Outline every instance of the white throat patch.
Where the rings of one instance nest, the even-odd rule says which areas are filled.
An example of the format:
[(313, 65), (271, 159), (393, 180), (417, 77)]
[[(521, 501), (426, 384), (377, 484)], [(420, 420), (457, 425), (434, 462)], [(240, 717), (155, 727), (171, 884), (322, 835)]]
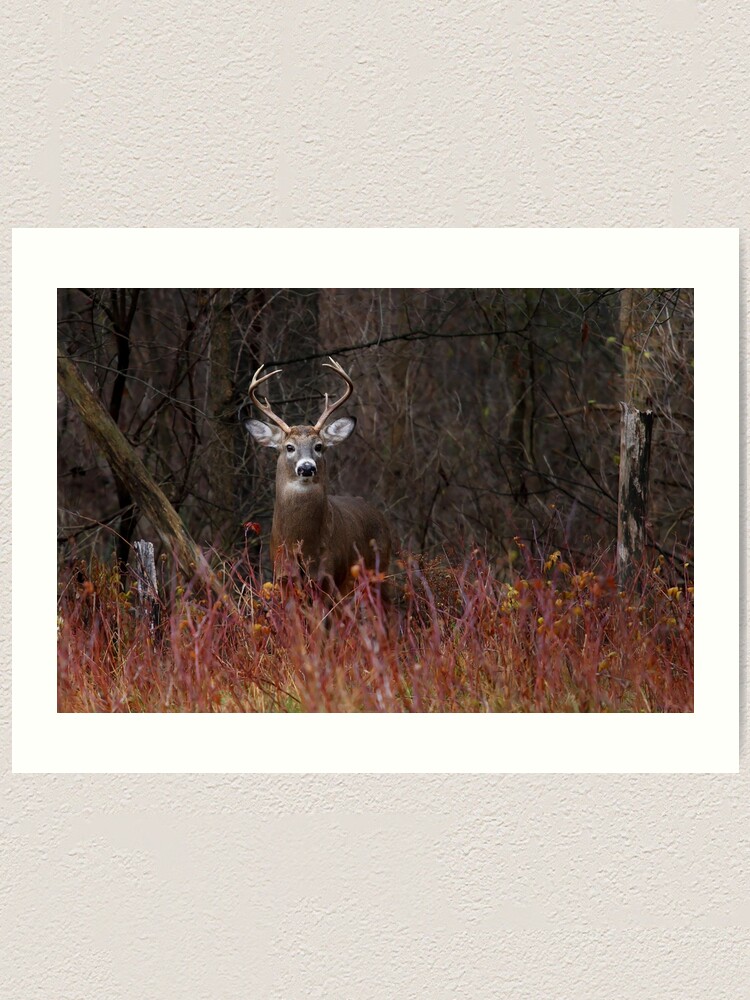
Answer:
[(298, 476), (293, 480), (286, 482), (284, 486), (284, 491), (303, 492), (314, 486), (319, 485), (316, 481), (316, 477), (304, 477)]

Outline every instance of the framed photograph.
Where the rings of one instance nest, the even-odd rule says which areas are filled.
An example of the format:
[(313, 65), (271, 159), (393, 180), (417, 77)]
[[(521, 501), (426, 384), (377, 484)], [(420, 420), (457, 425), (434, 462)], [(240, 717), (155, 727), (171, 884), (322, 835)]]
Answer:
[(27, 772), (736, 772), (739, 744), (739, 367), (737, 230), (320, 229), (316, 230), (18, 230), (13, 237), (13, 770)]

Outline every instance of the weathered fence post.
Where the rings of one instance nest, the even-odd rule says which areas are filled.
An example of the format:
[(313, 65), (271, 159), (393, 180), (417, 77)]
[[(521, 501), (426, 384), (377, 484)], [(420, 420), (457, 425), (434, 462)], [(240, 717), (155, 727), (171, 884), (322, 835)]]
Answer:
[(643, 561), (651, 443), (653, 416), (652, 410), (642, 411), (627, 403), (622, 402), (618, 507), (618, 528), (616, 562), (618, 584), (622, 589), (629, 584), (641, 569)]
[(160, 619), (160, 608), (154, 554), (154, 544), (144, 540), (137, 540), (132, 544), (136, 554), (134, 569), (140, 608), (144, 617), (148, 620), (152, 631), (158, 627)]

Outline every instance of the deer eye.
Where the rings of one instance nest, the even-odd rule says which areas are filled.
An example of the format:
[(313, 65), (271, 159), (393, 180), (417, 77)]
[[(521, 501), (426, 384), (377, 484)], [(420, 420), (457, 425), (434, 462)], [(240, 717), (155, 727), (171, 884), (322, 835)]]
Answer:
[(296, 450), (295, 449), (294, 445), (290, 444), (287, 444), (286, 449), (287, 453), (292, 453)]
[(322, 452), (323, 448), (322, 444), (319, 442), (314, 445), (314, 451), (318, 454)]

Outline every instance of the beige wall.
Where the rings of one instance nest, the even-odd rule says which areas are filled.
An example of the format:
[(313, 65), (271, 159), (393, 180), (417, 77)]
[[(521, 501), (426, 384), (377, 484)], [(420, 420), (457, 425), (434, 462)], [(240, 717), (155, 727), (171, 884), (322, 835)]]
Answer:
[[(10, 0), (0, 41), (4, 86), (0, 167), (3, 357), (10, 356), (10, 225), (60, 226), (339, 225), (742, 226), (750, 224), (747, 4), (665, 0), (657, 4), (543, 3), (211, 4), (80, 3), (31, 6)], [(741, 996), (750, 978), (750, 808), (744, 675), (742, 774), (716, 777), (432, 777), (10, 776), (8, 643), (4, 642), (0, 871), (0, 998), (43, 998), (428, 997), (720, 998)], [(4, 640), (9, 634), (9, 524), (2, 519), (1, 600)], [(2, 366), (3, 499), (8, 486), (9, 365)]]

